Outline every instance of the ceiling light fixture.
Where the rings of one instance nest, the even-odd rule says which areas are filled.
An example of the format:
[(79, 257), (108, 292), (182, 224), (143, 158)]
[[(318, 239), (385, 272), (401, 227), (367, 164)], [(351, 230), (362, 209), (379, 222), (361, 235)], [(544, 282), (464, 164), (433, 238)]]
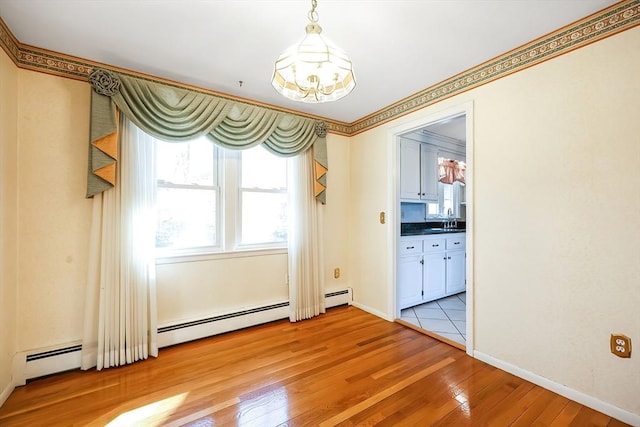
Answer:
[(321, 36), (322, 29), (318, 23), (317, 0), (311, 0), (312, 8), (308, 14), (309, 22), (306, 28), (306, 35), (301, 42), (288, 48), (276, 61), (272, 80), (273, 87), (282, 95), (292, 100), (311, 103), (319, 103), (338, 100), (350, 93), (356, 84), (350, 59), (343, 51)]

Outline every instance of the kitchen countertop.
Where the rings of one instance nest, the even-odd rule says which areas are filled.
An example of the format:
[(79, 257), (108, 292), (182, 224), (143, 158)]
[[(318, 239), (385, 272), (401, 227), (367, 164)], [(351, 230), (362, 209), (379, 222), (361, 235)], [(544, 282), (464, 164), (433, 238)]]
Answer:
[(439, 234), (444, 234), (457, 233), (466, 232), (466, 229), (452, 228), (447, 229), (439, 228), (427, 228), (420, 230), (414, 230), (401, 233), (401, 237), (410, 236), (428, 235)]
[(466, 223), (463, 221), (458, 221), (456, 228), (443, 228), (441, 220), (436, 222), (412, 223), (401, 223), (401, 237), (410, 236), (430, 235), (439, 234), (445, 234), (466, 232)]

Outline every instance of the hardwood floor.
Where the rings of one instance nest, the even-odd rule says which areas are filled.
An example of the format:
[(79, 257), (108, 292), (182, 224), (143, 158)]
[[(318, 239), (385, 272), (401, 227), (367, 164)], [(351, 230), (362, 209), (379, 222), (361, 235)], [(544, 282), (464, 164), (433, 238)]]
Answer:
[(317, 318), (297, 323), (282, 321), (160, 350), (160, 357), (129, 366), (100, 371), (74, 371), (36, 380), (16, 389), (0, 410), (0, 426), (106, 425), (277, 426), (351, 426), (355, 425), (524, 426), (620, 426), (625, 424), (467, 356), (464, 352), (399, 324), (387, 322), (353, 307), (338, 307)]

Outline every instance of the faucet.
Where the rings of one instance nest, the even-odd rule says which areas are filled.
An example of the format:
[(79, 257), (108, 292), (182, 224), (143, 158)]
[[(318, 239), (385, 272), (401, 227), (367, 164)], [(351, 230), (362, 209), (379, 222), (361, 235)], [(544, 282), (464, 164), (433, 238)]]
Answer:
[(452, 212), (451, 208), (448, 208), (447, 213), (447, 219), (442, 221), (443, 228), (448, 229), (453, 228), (457, 228), (457, 218), (453, 218), (452, 216)]

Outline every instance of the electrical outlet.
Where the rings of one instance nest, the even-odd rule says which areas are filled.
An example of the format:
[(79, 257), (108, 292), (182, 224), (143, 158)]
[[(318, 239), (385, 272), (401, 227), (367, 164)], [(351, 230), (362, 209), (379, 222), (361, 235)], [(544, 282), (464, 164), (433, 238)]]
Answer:
[(631, 339), (625, 335), (619, 334), (612, 334), (610, 340), (611, 352), (615, 355), (624, 358), (629, 358), (631, 355)]
[(335, 268), (334, 271), (334, 278), (337, 279), (340, 277), (340, 268)]

